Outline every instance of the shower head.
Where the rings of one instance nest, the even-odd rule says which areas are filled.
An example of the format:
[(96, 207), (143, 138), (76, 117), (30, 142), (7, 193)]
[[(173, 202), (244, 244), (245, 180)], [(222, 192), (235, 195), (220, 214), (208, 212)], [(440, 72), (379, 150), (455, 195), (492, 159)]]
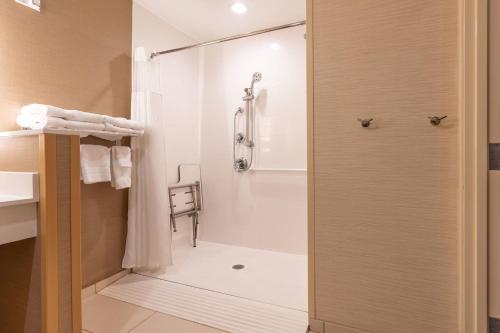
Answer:
[(262, 74), (258, 72), (255, 72), (253, 75), (253, 82), (258, 82), (262, 80)]
[(262, 79), (262, 74), (258, 72), (255, 72), (252, 77), (252, 81), (250, 89), (251, 90), (253, 91), (253, 88), (255, 83), (261, 81)]

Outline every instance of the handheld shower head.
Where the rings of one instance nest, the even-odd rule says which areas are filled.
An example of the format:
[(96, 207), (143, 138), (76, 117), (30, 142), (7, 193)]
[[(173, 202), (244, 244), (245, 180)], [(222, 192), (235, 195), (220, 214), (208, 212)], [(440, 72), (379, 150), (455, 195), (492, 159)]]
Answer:
[(257, 82), (258, 82), (262, 80), (262, 74), (258, 72), (255, 72), (252, 77), (252, 81), (250, 89), (253, 91), (254, 84)]
[(257, 82), (261, 81), (262, 77), (262, 74), (258, 72), (255, 72), (253, 75), (253, 82)]

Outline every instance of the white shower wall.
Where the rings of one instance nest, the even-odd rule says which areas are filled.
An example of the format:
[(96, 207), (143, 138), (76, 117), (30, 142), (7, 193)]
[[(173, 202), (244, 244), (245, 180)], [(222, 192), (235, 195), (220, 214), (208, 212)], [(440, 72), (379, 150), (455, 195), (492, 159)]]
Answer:
[[(190, 50), (185, 52), (159, 57), (154, 60), (159, 63), (161, 84), (163, 96), (163, 108), (157, 112), (165, 112), (167, 116), (167, 125), (164, 132), (166, 140), (167, 160), (166, 172), (168, 184), (172, 184), (178, 182), (178, 165), (184, 163), (200, 164), (200, 138), (201, 78), (202, 72), (200, 68), (202, 58), (200, 50)], [(198, 42), (173, 27), (144, 7), (134, 1), (133, 8), (133, 47), (145, 47), (149, 52), (163, 50), (178, 47)], [(187, 216), (179, 219), (178, 232), (173, 236), (174, 249), (179, 246), (189, 246), (191, 235), (191, 228)], [(165, 204), (168, 205), (168, 199), (165, 197)]]
[[(201, 218), (201, 239), (208, 241), (306, 255), (307, 215), (307, 182), (305, 169), (307, 163), (306, 114), (306, 54), (305, 27), (298, 27), (207, 47), (204, 50), (204, 84), (201, 133), (201, 159), (204, 187), (205, 210)], [(255, 131), (256, 151), (255, 168), (274, 169), (289, 169), (292, 171), (259, 171), (240, 174), (235, 172), (232, 165), (233, 116), (238, 107), (243, 107), (243, 88), (249, 87), (253, 72), (261, 72), (264, 79), (256, 84), (256, 126)]]
[[(164, 99), (163, 112), (167, 112), (168, 124), (165, 132), (167, 143), (167, 173), (169, 185), (177, 181), (177, 168), (180, 163), (201, 163), (204, 189), (204, 210), (200, 218), (200, 238), (205, 241), (306, 255), (307, 220), (306, 211), (307, 200), (306, 172), (297, 170), (306, 168), (306, 45), (304, 37), (305, 27), (297, 27), (213, 46), (166, 55), (155, 59), (160, 62)], [(242, 99), (244, 88), (249, 86), (252, 74), (257, 71), (262, 72), (263, 80), (256, 84), (256, 167), (263, 168), (296, 169), (290, 172), (254, 172), (242, 174), (235, 173), (232, 166), (233, 115), (237, 108), (244, 105)], [(143, 46), (152, 52), (187, 45), (197, 42), (135, 2), (133, 12), (133, 47)], [(191, 225), (186, 218), (178, 222), (179, 230), (174, 239), (174, 247), (190, 244)]]
[[(160, 64), (161, 76), (160, 75), (163, 97), (163, 108), (161, 112), (167, 113), (167, 125), (165, 129), (167, 156), (167, 177), (169, 184), (177, 182), (178, 178), (177, 166), (181, 163), (200, 163), (200, 111), (201, 103), (200, 94), (201, 90), (200, 83), (200, 50), (190, 50), (183, 52), (161, 57), (156, 59)], [(145, 8), (134, 2), (133, 7), (133, 47), (144, 46), (149, 52), (169, 49), (197, 42), (168, 24)]]

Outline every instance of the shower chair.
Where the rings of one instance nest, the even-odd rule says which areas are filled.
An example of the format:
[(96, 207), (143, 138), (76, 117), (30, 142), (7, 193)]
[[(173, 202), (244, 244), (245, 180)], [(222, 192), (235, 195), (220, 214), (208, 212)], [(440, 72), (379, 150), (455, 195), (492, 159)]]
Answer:
[(193, 247), (196, 247), (196, 243), (198, 231), (199, 220), (198, 216), (201, 209), (201, 199), (200, 182), (195, 182), (195, 183), (171, 186), (168, 188), (170, 209), (171, 210), (170, 217), (171, 228), (177, 233), (177, 225), (176, 218), (187, 216), (192, 218), (193, 232)]
[(201, 185), (201, 174), (199, 165), (191, 164), (181, 164), (179, 167), (179, 182), (176, 184), (168, 187), (169, 202), (170, 210), (170, 221), (171, 229), (175, 232), (177, 232), (177, 218), (184, 216), (190, 217), (192, 220), (193, 236), (193, 247), (197, 247), (197, 240), (199, 220), (199, 213), (201, 210), (203, 205)]

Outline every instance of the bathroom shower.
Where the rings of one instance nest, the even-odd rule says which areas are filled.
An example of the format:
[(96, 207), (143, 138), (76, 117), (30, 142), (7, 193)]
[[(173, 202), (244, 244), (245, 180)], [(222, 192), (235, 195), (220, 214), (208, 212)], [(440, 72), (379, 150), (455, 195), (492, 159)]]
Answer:
[[(233, 134), (233, 163), (234, 169), (238, 172), (245, 172), (251, 169), (254, 157), (254, 149), (255, 145), (254, 136), (254, 122), (255, 118), (254, 109), (254, 102), (255, 98), (254, 91), (254, 86), (256, 82), (260, 82), (262, 79), (262, 74), (258, 72), (255, 72), (252, 77), (252, 81), (250, 87), (244, 89), (245, 94), (242, 99), (245, 103), (245, 108), (239, 107), (234, 115)], [(249, 159), (243, 156), (236, 158), (237, 145), (242, 145), (247, 148)], [(236, 133), (237, 131), (237, 122), (238, 116), (244, 116), (245, 122), (245, 131)]]

